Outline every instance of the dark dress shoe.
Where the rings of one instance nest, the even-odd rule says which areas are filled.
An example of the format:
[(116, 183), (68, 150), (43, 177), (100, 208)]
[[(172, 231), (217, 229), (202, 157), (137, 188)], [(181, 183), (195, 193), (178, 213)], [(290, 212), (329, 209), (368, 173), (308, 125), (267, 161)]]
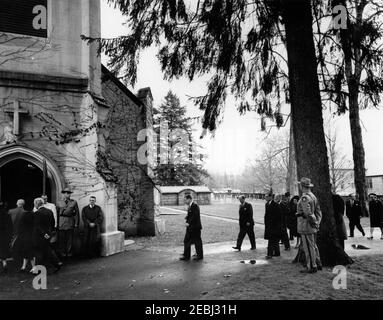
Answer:
[(256, 250), (256, 249), (255, 245), (254, 247), (251, 247), (250, 250)]
[(267, 256), (265, 257), (267, 260), (272, 259), (272, 256)]
[(241, 251), (241, 248), (237, 247), (231, 247), (236, 250)]
[(191, 258), (181, 257), (180, 256), (179, 260), (184, 261), (189, 261), (190, 259)]
[(309, 274), (315, 273), (319, 270), (317, 268), (314, 268), (310, 269), (304, 269), (300, 271), (300, 273)]
[(61, 268), (63, 265), (62, 261), (61, 263), (60, 261), (56, 266), (53, 272), (53, 273), (57, 273)]
[(203, 257), (200, 257), (198, 256), (192, 259), (195, 261), (203, 260)]

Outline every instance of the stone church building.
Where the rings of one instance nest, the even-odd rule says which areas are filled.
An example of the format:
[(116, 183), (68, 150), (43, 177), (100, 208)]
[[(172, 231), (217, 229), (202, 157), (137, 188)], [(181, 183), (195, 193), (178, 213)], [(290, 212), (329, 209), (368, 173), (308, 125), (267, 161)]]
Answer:
[(80, 209), (88, 204), (90, 194), (95, 196), (104, 213), (104, 223), (102, 237), (102, 255), (108, 255), (123, 251), (124, 235), (154, 235), (154, 193), (150, 166), (144, 161), (139, 161), (138, 153), (144, 151), (144, 157), (152, 156), (144, 149), (152, 142), (147, 132), (152, 126), (152, 96), (149, 88), (142, 89), (135, 95), (103, 66), (97, 52), (97, 44), (89, 45), (80, 39), (81, 34), (93, 37), (100, 37), (100, 1), (88, 0), (54, 1), (50, 0), (2, 0), (0, 15), (0, 198), (13, 208), (18, 198), (25, 198), (27, 210), (33, 207), (33, 199), (45, 192), (50, 202), (58, 203), (62, 197), (61, 190), (69, 186), (73, 191), (72, 198), (78, 201)]

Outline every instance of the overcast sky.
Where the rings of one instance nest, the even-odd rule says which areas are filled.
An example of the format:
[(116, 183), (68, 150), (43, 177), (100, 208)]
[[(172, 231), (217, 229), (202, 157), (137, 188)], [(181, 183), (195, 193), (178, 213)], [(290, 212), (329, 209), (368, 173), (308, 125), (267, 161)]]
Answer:
[[(208, 156), (206, 167), (211, 172), (240, 173), (246, 164), (257, 155), (264, 143), (265, 133), (260, 131), (260, 119), (255, 113), (240, 116), (236, 109), (235, 101), (228, 97), (225, 108), (224, 118), (214, 137), (207, 136), (201, 141), (205, 149), (204, 153)], [(156, 57), (157, 49), (153, 48), (142, 53), (138, 71), (138, 80), (135, 88), (129, 88), (136, 93), (140, 87), (150, 87), (152, 91), (155, 105), (159, 105), (168, 91), (171, 90), (178, 95), (183, 105), (187, 106), (189, 115), (194, 116), (202, 115), (200, 111), (188, 100), (187, 96), (198, 96), (206, 93), (206, 78), (197, 79), (190, 83), (186, 78), (169, 82), (165, 81), (161, 72), (159, 63)], [(364, 145), (366, 154), (366, 166), (368, 175), (383, 174), (383, 110), (369, 109), (361, 112)], [(120, 13), (107, 5), (106, 0), (102, 0), (101, 15), (102, 37), (113, 37), (126, 34), (127, 28), (123, 25), (124, 21)], [(349, 159), (352, 160), (352, 152), (350, 130), (348, 118), (348, 114), (335, 118), (333, 126), (337, 129), (339, 146)], [(200, 125), (195, 124), (197, 139), (200, 133)], [(272, 134), (282, 134), (277, 129), (273, 129)], [(103, 61), (105, 64), (107, 58), (103, 56)]]

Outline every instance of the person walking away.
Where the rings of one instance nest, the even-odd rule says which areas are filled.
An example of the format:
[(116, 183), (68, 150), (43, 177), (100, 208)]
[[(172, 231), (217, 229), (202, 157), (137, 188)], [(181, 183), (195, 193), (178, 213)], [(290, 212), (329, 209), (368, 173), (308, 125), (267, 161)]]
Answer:
[(8, 270), (7, 259), (11, 257), (11, 250), (10, 252), (12, 238), (13, 234), (13, 226), (11, 217), (8, 213), (7, 207), (4, 202), (0, 202), (0, 260), (2, 268), (2, 273), (7, 273)]
[(332, 194), (332, 198), (336, 228), (338, 238), (341, 245), (344, 250), (344, 241), (347, 240), (347, 232), (344, 220), (344, 217), (345, 205), (343, 200), (342, 197), (336, 194)]
[(251, 204), (247, 202), (244, 195), (242, 195), (238, 198), (240, 202), (239, 211), (239, 224), (240, 230), (238, 236), (236, 246), (232, 248), (241, 251), (241, 248), (243, 240), (247, 233), (251, 244), (251, 250), (256, 250), (256, 244), (254, 230), (253, 209)]
[(101, 238), (101, 227), (103, 220), (103, 214), (100, 206), (96, 205), (96, 196), (91, 196), (89, 200), (89, 205), (85, 206), (82, 210), (82, 219), (84, 224), (85, 238), (85, 254), (89, 257), (94, 257), (100, 255)]
[(371, 241), (373, 238), (373, 232), (375, 228), (380, 228), (381, 232), (381, 238), (383, 241), (383, 205), (381, 201), (380, 201), (375, 193), (372, 193), (369, 195), (370, 199), (369, 203), (370, 225), (370, 237), (366, 238)]
[(301, 235), (303, 248), (305, 255), (307, 268), (300, 271), (303, 273), (316, 273), (321, 267), (319, 252), (316, 242), (316, 235), (319, 229), (322, 216), (318, 200), (311, 190), (314, 186), (309, 178), (303, 177), (299, 183), (302, 193), (302, 195), (297, 205), (297, 217), (298, 222), (297, 226), (298, 232)]
[(59, 238), (60, 256), (67, 258), (72, 256), (72, 250), (74, 234), (74, 230), (78, 228), (79, 224), (79, 210), (78, 206), (77, 201), (71, 199), (71, 194), (73, 193), (69, 188), (65, 188), (62, 192), (64, 195), (64, 200), (60, 203), (59, 208), (59, 216), (58, 220), (59, 232)]
[(266, 259), (270, 259), (274, 256), (280, 256), (279, 240), (281, 239), (282, 229), (282, 216), (280, 208), (278, 204), (274, 200), (274, 196), (271, 191), (265, 195), (266, 204), (265, 205), (265, 211), (264, 222), (265, 228), (264, 239), (268, 240), (267, 254)]
[(355, 195), (351, 194), (350, 193), (349, 198), (346, 202), (346, 215), (349, 220), (350, 237), (354, 237), (354, 231), (355, 227), (361, 232), (363, 237), (365, 236), (365, 233), (360, 220), (363, 215), (362, 214), (362, 209), (360, 203), (358, 199), (358, 195), (354, 196)]
[[(44, 200), (41, 198), (36, 198), (34, 201), (34, 205), (37, 210), (34, 214), (33, 225), (33, 229), (32, 234), (35, 253), (36, 265), (43, 265), (47, 262), (51, 263), (55, 268), (55, 273), (61, 268), (62, 264), (59, 260), (51, 246), (50, 238), (51, 238), (55, 223), (52, 211), (44, 207)], [(34, 268), (32, 268), (31, 273), (36, 274), (37, 270)]]
[(35, 265), (35, 262), (33, 258), (32, 232), (33, 226), (33, 213), (29, 212), (24, 209), (25, 202), (23, 199), (19, 199), (16, 204), (17, 208), (9, 210), (10, 215), (13, 223), (13, 231), (12, 250), (15, 261), (22, 261), (22, 265), (20, 271), (25, 272), (29, 261), (31, 263), (32, 269)]
[(197, 203), (194, 202), (192, 197), (189, 193), (185, 197), (185, 202), (188, 207), (188, 212), (186, 218), (185, 216), (186, 222), (186, 232), (184, 240), (184, 251), (183, 256), (179, 259), (186, 261), (190, 260), (191, 250), (191, 245), (194, 243), (197, 256), (193, 259), (198, 261), (203, 259), (203, 246), (201, 236), (201, 232), (202, 226), (200, 218), (200, 209)]

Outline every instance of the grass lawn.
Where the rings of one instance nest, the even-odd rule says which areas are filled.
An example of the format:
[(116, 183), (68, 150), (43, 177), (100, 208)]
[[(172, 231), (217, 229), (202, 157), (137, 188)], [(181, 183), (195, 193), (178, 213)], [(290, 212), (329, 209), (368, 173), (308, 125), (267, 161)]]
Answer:
[[(238, 219), (239, 215), (239, 202), (237, 203), (213, 203), (210, 205), (201, 205), (200, 207), (201, 213), (210, 215), (214, 215), (229, 218)], [(255, 222), (263, 224), (264, 219), (265, 201), (261, 200), (257, 200), (255, 201), (249, 201), (253, 207), (253, 217)], [(170, 208), (181, 210), (184, 210), (184, 206), (170, 206)]]
[[(138, 245), (149, 246), (182, 246), (185, 233), (184, 219), (185, 215), (181, 214), (182, 215), (161, 215), (160, 218), (165, 221), (166, 233), (153, 237), (137, 237), (133, 238)], [(234, 246), (239, 229), (238, 223), (234, 221), (232, 222), (222, 221), (202, 216), (201, 220), (203, 228), (202, 231), (202, 237), (203, 243), (209, 243), (229, 241), (233, 241)], [(257, 236), (263, 236), (263, 231), (259, 231)]]

